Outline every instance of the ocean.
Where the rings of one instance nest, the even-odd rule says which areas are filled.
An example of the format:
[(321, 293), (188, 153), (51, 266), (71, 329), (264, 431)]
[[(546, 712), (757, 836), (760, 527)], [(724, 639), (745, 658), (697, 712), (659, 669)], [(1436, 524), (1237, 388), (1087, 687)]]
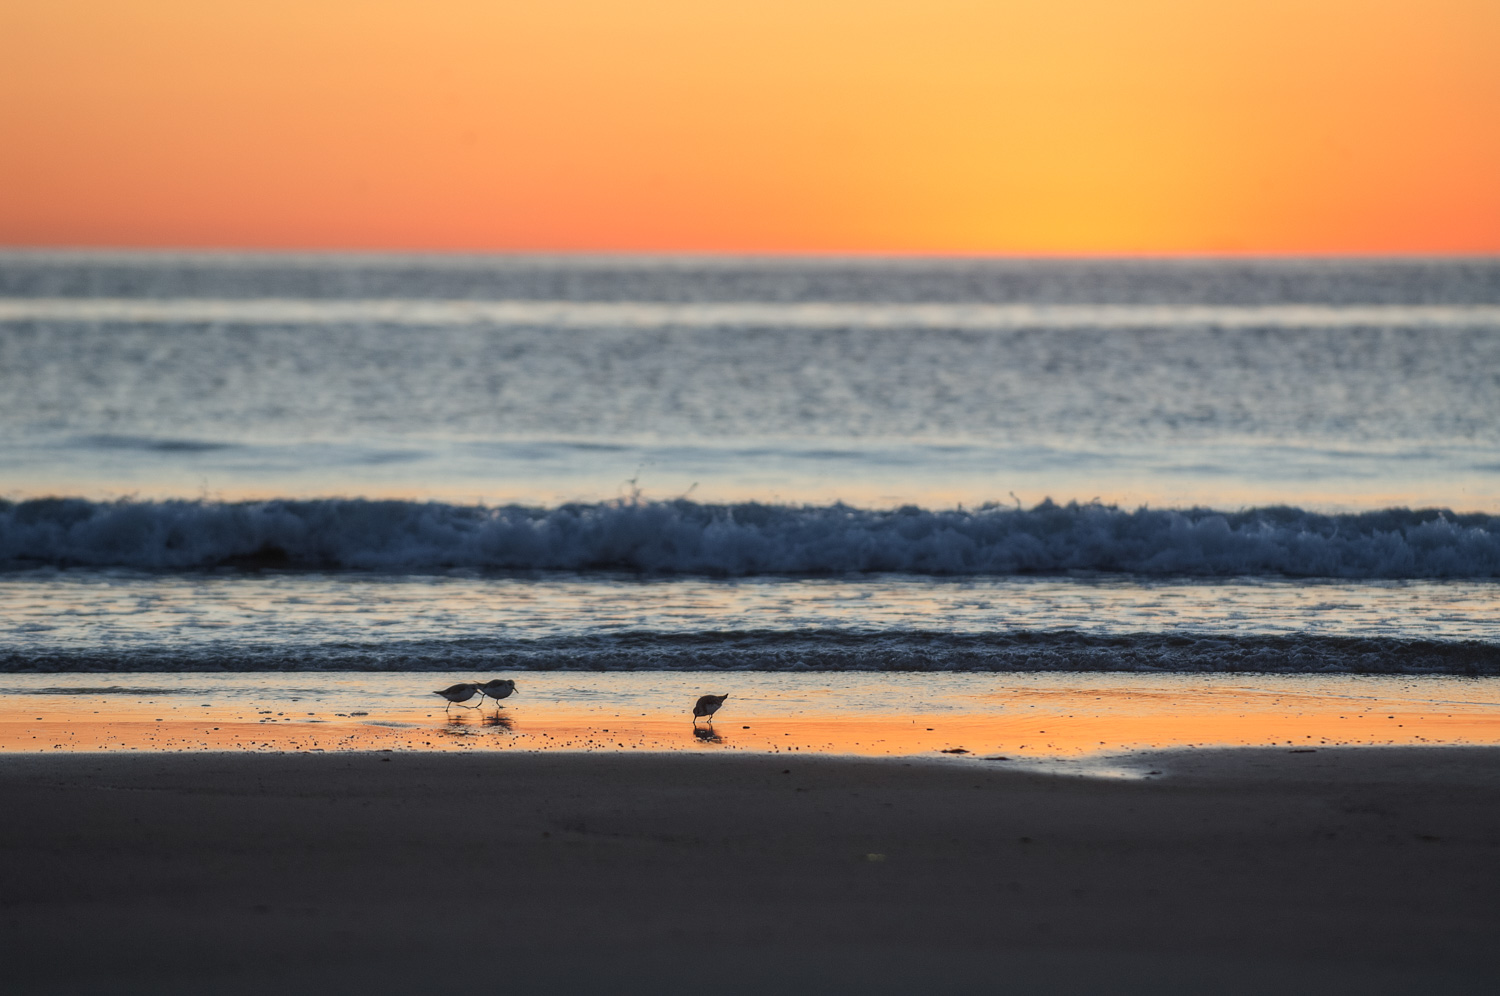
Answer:
[(1078, 673), (1500, 676), (1500, 262), (1489, 260), (1068, 261), (64, 253), (0, 253), (0, 670), (21, 674), (128, 672), (493, 672)]

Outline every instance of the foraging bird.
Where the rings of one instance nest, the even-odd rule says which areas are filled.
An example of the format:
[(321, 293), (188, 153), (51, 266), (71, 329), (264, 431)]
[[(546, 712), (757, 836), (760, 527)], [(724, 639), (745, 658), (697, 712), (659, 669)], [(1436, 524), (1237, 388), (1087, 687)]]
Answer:
[(478, 685), (477, 688), (483, 695), (496, 700), (497, 712), (500, 706), (499, 701), (513, 694), (518, 694), (515, 681), (511, 679), (494, 679), (488, 682)]
[(694, 723), (695, 727), (699, 717), (708, 717), (710, 725), (712, 725), (712, 716), (729, 696), (725, 695), (709, 695), (700, 696), (693, 708)]
[(442, 690), (433, 692), (449, 701), (445, 709), (445, 715), (449, 712), (452, 704), (462, 704), (475, 696), (479, 691), (479, 687), (472, 683), (459, 683)]

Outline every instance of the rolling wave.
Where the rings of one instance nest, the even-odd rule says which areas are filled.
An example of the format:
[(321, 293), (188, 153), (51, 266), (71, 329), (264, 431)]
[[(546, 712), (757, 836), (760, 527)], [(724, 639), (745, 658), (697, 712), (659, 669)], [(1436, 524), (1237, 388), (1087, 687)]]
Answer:
[(914, 507), (883, 511), (848, 507), (629, 501), (541, 508), (341, 499), (223, 503), (203, 501), (88, 501), (79, 498), (0, 502), (0, 565), (123, 567), (153, 570), (192, 570), (217, 567), (342, 569), (401, 572), (465, 568), (499, 570), (605, 570), (733, 576), (876, 572), (939, 575), (996, 575), (1077, 571), (1166, 576), (1270, 575), (1364, 579), (1500, 577), (1500, 516), (1402, 509), (1328, 515), (1283, 506), (1228, 513), (1209, 509), (1165, 510), (1046, 502), (1030, 509), (987, 506), (976, 510), (929, 511)]

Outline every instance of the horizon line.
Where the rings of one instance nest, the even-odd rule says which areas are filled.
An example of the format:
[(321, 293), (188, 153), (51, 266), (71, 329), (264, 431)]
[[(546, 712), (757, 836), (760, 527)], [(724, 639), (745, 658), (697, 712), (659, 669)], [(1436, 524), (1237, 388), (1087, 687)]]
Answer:
[(1326, 251), (1274, 250), (1074, 251), (860, 250), (759, 250), (699, 249), (395, 247), (309, 247), (134, 245), (33, 245), (0, 243), (0, 261), (7, 257), (84, 256), (324, 258), (344, 257), (389, 258), (432, 257), (455, 259), (657, 260), (746, 261), (959, 261), (988, 262), (1154, 262), (1237, 261), (1252, 262), (1404, 262), (1451, 261), (1500, 262), (1500, 249), (1482, 250)]

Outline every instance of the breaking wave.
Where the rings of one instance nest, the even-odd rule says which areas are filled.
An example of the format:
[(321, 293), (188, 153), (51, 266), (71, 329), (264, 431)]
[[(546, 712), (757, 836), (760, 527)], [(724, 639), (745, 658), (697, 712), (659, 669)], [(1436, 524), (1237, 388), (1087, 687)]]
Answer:
[(1030, 509), (991, 506), (975, 510), (931, 511), (913, 507), (882, 511), (848, 507), (629, 501), (543, 508), (339, 499), (226, 503), (203, 501), (88, 501), (79, 498), (0, 502), (0, 564), (11, 568), (44, 565), (190, 570), (218, 567), (342, 569), (399, 572), (465, 568), (499, 570), (611, 570), (732, 576), (877, 572), (940, 575), (998, 575), (1074, 571), (1191, 576), (1271, 575), (1363, 579), (1500, 577), (1500, 516), (1399, 509), (1328, 515), (1282, 506), (1243, 511), (1127, 509), (1097, 504), (1042, 504)]

